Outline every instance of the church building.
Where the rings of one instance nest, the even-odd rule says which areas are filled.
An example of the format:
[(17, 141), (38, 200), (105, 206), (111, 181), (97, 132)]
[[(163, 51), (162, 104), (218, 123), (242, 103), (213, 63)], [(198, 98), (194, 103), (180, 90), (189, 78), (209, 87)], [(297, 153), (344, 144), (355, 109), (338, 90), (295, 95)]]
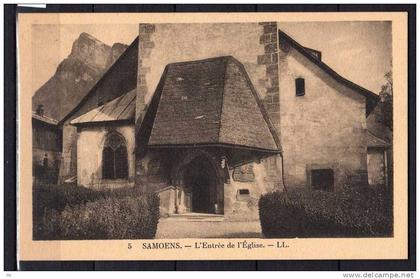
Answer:
[[(143, 192), (157, 192), (161, 201), (161, 215), (192, 213), (220, 214), (230, 219), (246, 220), (258, 218), (258, 199), (262, 194), (270, 191), (301, 187), (311, 190), (335, 191), (347, 184), (368, 184), (368, 170), (387, 171), (368, 167), (368, 151), (379, 150), (382, 155), (389, 145), (368, 132), (366, 120), (378, 101), (377, 95), (341, 76), (323, 62), (321, 52), (301, 45), (279, 29), (276, 22), (255, 23), (155, 24), (139, 24), (139, 35), (125, 52), (104, 75), (74, 110), (59, 123), (63, 128), (63, 148), (60, 172), (62, 180), (76, 175), (78, 185), (99, 189), (129, 186), (142, 187)], [(371, 155), (369, 161), (386, 160)]]

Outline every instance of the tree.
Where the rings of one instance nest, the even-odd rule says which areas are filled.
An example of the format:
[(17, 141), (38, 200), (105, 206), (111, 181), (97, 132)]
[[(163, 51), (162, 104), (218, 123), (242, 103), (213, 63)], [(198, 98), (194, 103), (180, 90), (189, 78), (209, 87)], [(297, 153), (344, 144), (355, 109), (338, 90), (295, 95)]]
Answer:
[(393, 128), (393, 86), (392, 71), (388, 71), (384, 76), (386, 81), (387, 82), (383, 85), (379, 94), (380, 98), (380, 105), (382, 117), (382, 121), (381, 122), (392, 130)]

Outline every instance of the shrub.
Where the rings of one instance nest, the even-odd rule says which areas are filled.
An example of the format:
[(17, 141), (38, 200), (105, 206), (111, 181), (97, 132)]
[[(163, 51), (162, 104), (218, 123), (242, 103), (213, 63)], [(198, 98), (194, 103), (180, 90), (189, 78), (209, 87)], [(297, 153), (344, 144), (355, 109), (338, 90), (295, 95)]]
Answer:
[(44, 213), (44, 209), (53, 209), (58, 211), (62, 211), (67, 205), (76, 205), (85, 203), (89, 201), (93, 201), (106, 196), (106, 193), (97, 191), (84, 187), (73, 184), (59, 185), (48, 185), (35, 184), (33, 188), (33, 213), (34, 217), (41, 218)]
[(41, 228), (43, 232), (41, 235), (49, 239), (146, 239), (153, 238), (156, 232), (159, 218), (159, 197), (155, 194), (149, 194), (137, 197), (126, 197), (122, 198), (110, 197), (102, 198), (95, 201), (73, 206), (67, 205), (61, 213), (55, 210), (45, 210), (42, 220)]
[(275, 192), (264, 195), (260, 198), (259, 207), (261, 225), (264, 235), (268, 237), (340, 237), (387, 236), (392, 234), (392, 201), (388, 191), (382, 188), (347, 186), (342, 191), (333, 192), (298, 190), (290, 190), (286, 192)]
[(279, 233), (284, 237), (293, 237), (301, 231), (303, 222), (301, 219), (305, 217), (304, 207), (300, 204), (295, 202), (282, 193), (278, 192), (273, 192), (262, 196), (258, 202), (261, 226), (263, 232), (265, 236), (269, 237), (278, 235)]
[[(112, 190), (99, 191), (73, 184), (59, 185), (53, 185), (35, 184), (33, 188), (33, 237), (35, 240), (44, 239), (65, 239), (62, 237), (69, 237), (82, 238), (84, 234), (89, 235), (91, 239), (98, 237), (105, 237), (105, 235), (113, 235), (118, 233), (101, 232), (102, 228), (97, 224), (87, 233), (79, 232), (80, 237), (77, 237), (77, 226), (91, 226), (85, 223), (88, 214), (97, 214), (88, 218), (95, 218), (100, 215), (111, 212), (111, 207), (116, 210), (123, 210), (121, 203), (129, 197), (142, 197), (141, 187), (125, 187)], [(154, 227), (157, 227), (157, 221), (155, 226), (153, 220), (159, 219), (159, 211), (153, 208), (159, 208), (159, 199), (153, 195), (146, 198), (151, 216), (150, 223), (152, 232)], [(125, 208), (126, 212), (134, 212), (135, 207), (131, 206), (129, 209)], [(61, 235), (61, 228), (71, 228), (63, 231), (69, 233), (65, 235)], [(67, 216), (69, 221), (65, 225), (63, 221)], [(75, 218), (74, 222), (74, 226), (71, 225), (71, 218)], [(138, 234), (143, 235), (151, 234), (148, 232)], [(110, 201), (109, 205), (106, 204), (105, 200)], [(127, 203), (132, 205), (132, 200)], [(144, 205), (144, 200), (139, 202)], [(112, 224), (108, 219), (107, 223)], [(85, 220), (82, 216), (86, 216)]]

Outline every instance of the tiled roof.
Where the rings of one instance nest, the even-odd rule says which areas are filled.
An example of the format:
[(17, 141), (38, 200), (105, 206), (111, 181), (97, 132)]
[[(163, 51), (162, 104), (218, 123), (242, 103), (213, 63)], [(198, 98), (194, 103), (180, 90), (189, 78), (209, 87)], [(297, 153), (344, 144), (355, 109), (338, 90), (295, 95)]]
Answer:
[[(69, 119), (85, 105), (103, 86), (110, 83), (114, 83), (124, 84), (128, 87), (134, 88), (137, 81), (137, 68), (138, 44), (139, 40), (138, 35), (130, 45), (118, 58), (111, 66), (102, 76), (97, 82), (87, 93), (83, 98), (64, 118), (59, 121), (59, 126)], [(120, 95), (125, 92), (114, 92)], [(133, 55), (136, 59), (131, 59)]]
[(376, 136), (369, 131), (367, 131), (367, 146), (370, 147), (385, 148), (390, 147), (390, 144), (384, 140)]
[(34, 112), (32, 112), (32, 118), (36, 119), (43, 122), (48, 123), (46, 124), (57, 125), (58, 123), (58, 121), (49, 117), (45, 116), (43, 116), (39, 115)]
[(135, 89), (113, 100), (82, 115), (77, 118), (73, 119), (70, 123), (74, 125), (78, 125), (82, 124), (104, 122), (126, 120), (134, 120), (135, 111), (135, 107), (136, 89)]
[(169, 64), (166, 68), (141, 126), (149, 130), (150, 135), (147, 145), (152, 146), (214, 145), (235, 146), (266, 151), (279, 152), (280, 148), (277, 135), (257, 94), (242, 64), (230, 56), (194, 61)]

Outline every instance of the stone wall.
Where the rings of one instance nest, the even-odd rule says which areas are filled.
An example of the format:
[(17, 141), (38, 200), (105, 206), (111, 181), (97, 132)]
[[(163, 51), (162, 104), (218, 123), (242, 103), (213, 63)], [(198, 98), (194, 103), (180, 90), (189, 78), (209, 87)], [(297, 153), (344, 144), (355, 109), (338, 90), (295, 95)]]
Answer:
[[(141, 122), (144, 109), (154, 92), (166, 65), (170, 63), (189, 61), (221, 56), (233, 56), (243, 64), (257, 92), (262, 100), (269, 114), (274, 117), (273, 123), (277, 122), (279, 112), (278, 75), (278, 63), (277, 22), (256, 22), (254, 23), (220, 23), (186, 24), (139, 24), (139, 33), (138, 68), (136, 108), (136, 128)], [(266, 179), (277, 183), (281, 178), (279, 168), (277, 175), (271, 175)], [(142, 166), (143, 157), (139, 156), (137, 160), (136, 174)], [(146, 184), (141, 179), (140, 174), (138, 184)]]
[(386, 174), (385, 169), (385, 161), (384, 150), (382, 149), (368, 149), (367, 157), (368, 177), (368, 181), (370, 185), (385, 185), (386, 180), (385, 177)]
[(136, 160), (136, 185), (143, 187), (145, 192), (156, 192), (170, 185), (170, 175), (172, 163), (172, 160), (168, 153), (164, 151), (154, 150), (148, 150), (147, 153), (139, 158), (137, 155)]
[(144, 111), (146, 103), (145, 97), (149, 94), (149, 90), (155, 90), (149, 87), (148, 88), (147, 75), (150, 71), (150, 66), (146, 66), (149, 58), (154, 47), (154, 43), (152, 40), (153, 32), (154, 34), (156, 28), (154, 24), (139, 24), (139, 37), (138, 60), (137, 85), (136, 110), (136, 122), (141, 123), (144, 116)]
[[(280, 137), (281, 129), (280, 125), (279, 80), (279, 66), (278, 57), (279, 53), (278, 40), (278, 28), (276, 22), (263, 22), (259, 23), (262, 27), (262, 33), (260, 37), (260, 44), (264, 46), (264, 54), (259, 56), (258, 57), (258, 64), (265, 66), (265, 77), (259, 80), (260, 84), (263, 85), (265, 92), (262, 96), (264, 106), (268, 114), (270, 120), (274, 127), (276, 134)], [(265, 180), (268, 181), (277, 186), (278, 189), (283, 189), (281, 174), (281, 156), (271, 156), (263, 161), (266, 172)]]
[(274, 190), (281, 189), (279, 184), (280, 182), (281, 172), (278, 172), (277, 167), (281, 166), (281, 162), (273, 164), (271, 161), (276, 160), (276, 156), (271, 156), (271, 157), (264, 159), (259, 163), (255, 162), (235, 168), (229, 170), (229, 183), (224, 183), (224, 214), (226, 219), (233, 220), (256, 220), (259, 218), (258, 201), (261, 195)]
[[(284, 182), (287, 187), (308, 187), (308, 179), (311, 169), (324, 168), (331, 168), (334, 172), (334, 186), (340, 186), (350, 179), (362, 183), (367, 182), (366, 152), (367, 154), (366, 139), (365, 97), (339, 83), (296, 50), (285, 42), (280, 41), (279, 61), (280, 121), (281, 141), (283, 150), (284, 168)], [(299, 96), (295, 95), (295, 78), (305, 78), (305, 96)]]
[(260, 44), (264, 46), (264, 54), (258, 56), (258, 64), (265, 66), (265, 77), (259, 80), (259, 82), (263, 87), (265, 92), (263, 102), (273, 124), (275, 125), (277, 132), (279, 132), (279, 114), (280, 110), (279, 99), (279, 88), (278, 55), (278, 31), (276, 22), (264, 22), (259, 24), (262, 26), (262, 33), (260, 37)]
[(62, 157), (60, 166), (59, 177), (59, 183), (61, 183), (68, 178), (73, 177), (77, 175), (77, 128), (69, 123), (71, 120), (64, 122), (62, 127), (63, 133)]
[[(78, 148), (77, 149), (77, 184), (97, 189), (108, 188), (113, 188), (125, 186), (134, 185), (134, 172), (135, 168), (134, 151), (135, 144), (134, 135), (134, 125), (126, 124), (125, 125), (113, 126), (96, 126), (81, 128), (79, 129), (77, 141)], [(127, 149), (128, 169), (128, 180), (106, 180), (102, 179), (102, 154), (106, 136), (110, 131), (115, 131), (124, 137)]]

